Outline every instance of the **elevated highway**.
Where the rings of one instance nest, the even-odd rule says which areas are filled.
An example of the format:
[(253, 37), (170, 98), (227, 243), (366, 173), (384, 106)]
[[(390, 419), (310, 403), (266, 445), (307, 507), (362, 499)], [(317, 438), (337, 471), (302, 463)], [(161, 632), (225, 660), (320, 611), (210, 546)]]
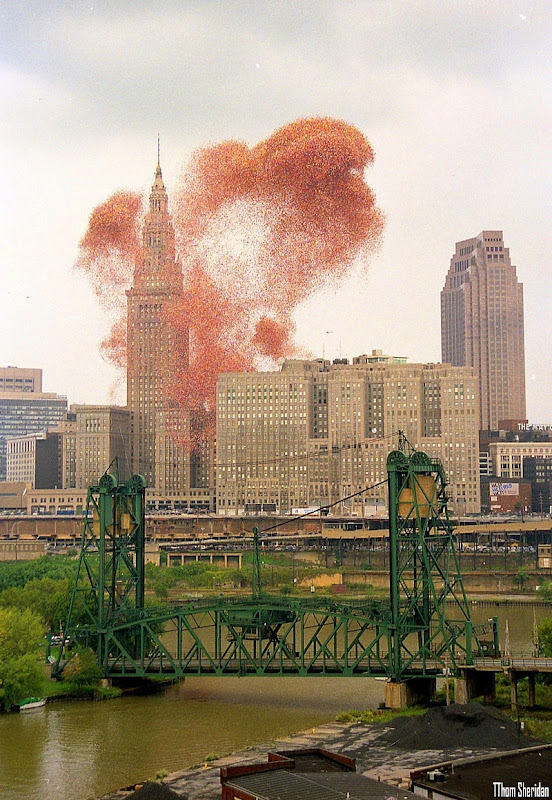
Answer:
[[(170, 544), (203, 542), (236, 543), (251, 536), (253, 528), (257, 527), (262, 537), (263, 529), (279, 525), (277, 534), (272, 535), (273, 541), (308, 543), (334, 542), (340, 540), (348, 541), (385, 540), (389, 535), (389, 520), (381, 516), (362, 519), (358, 517), (313, 516), (298, 518), (291, 516), (262, 516), (224, 517), (213, 515), (156, 514), (146, 516), (146, 538), (150, 541)], [(80, 545), (83, 521), (82, 516), (14, 515), (0, 516), (0, 539), (11, 540), (44, 541), (54, 545), (76, 546)], [(486, 539), (490, 536), (516, 538), (524, 537), (528, 544), (538, 539), (547, 541), (552, 531), (552, 518), (529, 518), (516, 520), (496, 518), (491, 521), (475, 522), (471, 519), (453, 519), (451, 521), (457, 541), (470, 541), (474, 539)]]

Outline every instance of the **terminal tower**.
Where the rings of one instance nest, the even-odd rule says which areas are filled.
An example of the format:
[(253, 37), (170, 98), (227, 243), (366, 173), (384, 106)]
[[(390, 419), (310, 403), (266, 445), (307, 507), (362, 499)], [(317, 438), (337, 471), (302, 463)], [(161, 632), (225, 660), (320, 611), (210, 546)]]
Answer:
[[(189, 338), (187, 329), (176, 330), (168, 323), (168, 311), (183, 297), (183, 278), (181, 265), (175, 254), (175, 234), (168, 208), (168, 199), (158, 158), (155, 174), (143, 227), (141, 252), (135, 265), (132, 288), (127, 291), (127, 401), (131, 416), (131, 438), (133, 471), (143, 475), (148, 486), (161, 494), (168, 492), (187, 494), (190, 485), (189, 460), (173, 439), (169, 430), (169, 418), (175, 415), (166, 394), (172, 364), (178, 363), (179, 368), (187, 368)], [(183, 414), (179, 425), (186, 425)]]

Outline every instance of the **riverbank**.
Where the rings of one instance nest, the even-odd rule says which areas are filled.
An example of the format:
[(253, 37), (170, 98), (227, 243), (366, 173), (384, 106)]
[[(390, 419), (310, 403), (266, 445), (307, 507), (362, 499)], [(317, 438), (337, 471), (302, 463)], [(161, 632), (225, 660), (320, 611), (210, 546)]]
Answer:
[(152, 678), (133, 685), (114, 686), (94, 685), (76, 685), (66, 681), (58, 681), (47, 678), (42, 696), (46, 698), (48, 703), (69, 700), (100, 701), (116, 699), (124, 695), (139, 696), (157, 693), (176, 683), (181, 681), (176, 678)]
[[(404, 783), (412, 769), (431, 764), (468, 757), (474, 754), (481, 756), (525, 746), (530, 746), (536, 742), (525, 736), (519, 736), (515, 722), (508, 720), (496, 709), (471, 704), (467, 706), (459, 706), (431, 709), (424, 717), (422, 711), (416, 709), (417, 722), (412, 714), (380, 714), (380, 721), (364, 722), (360, 720), (344, 723), (329, 723), (316, 728), (257, 745), (166, 776), (163, 780), (164, 786), (189, 800), (220, 800), (220, 768), (234, 764), (241, 765), (264, 762), (268, 751), (295, 749), (324, 748), (356, 758), (358, 773), (398, 786)], [(131, 796), (136, 787), (129, 788), (103, 796), (101, 800), (119, 800)], [(370, 712), (372, 720), (377, 719), (379, 712)], [(416, 745), (410, 742), (409, 737), (415, 736)]]

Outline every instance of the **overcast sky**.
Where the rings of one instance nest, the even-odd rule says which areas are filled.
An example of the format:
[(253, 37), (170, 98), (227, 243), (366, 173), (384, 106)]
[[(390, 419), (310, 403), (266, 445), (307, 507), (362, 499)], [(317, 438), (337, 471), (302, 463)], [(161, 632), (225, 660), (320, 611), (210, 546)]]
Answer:
[(72, 268), (91, 210), (120, 187), (149, 192), (155, 169), (158, 130), (164, 178), (169, 191), (195, 148), (227, 139), (240, 139), (252, 145), (295, 118), (320, 115), (338, 117), (360, 128), (375, 149), (375, 165), (365, 174), (387, 219), (383, 242), (366, 275), (356, 275), (305, 303), (297, 313), (298, 341), (316, 355), (351, 357), (375, 348), (416, 361), (440, 361), (440, 294), (456, 241), (474, 236), (484, 229), (502, 229), (525, 294), (528, 417), (533, 423), (552, 423), (552, 243), (551, 239), (552, 181), (552, 7), (549, 0), (329, 0), (153, 2), (0, 0), (1, 257), (0, 365), (43, 367), (45, 390), (66, 394), (71, 402), (125, 402), (124, 385), (114, 368), (101, 359), (99, 343), (110, 327), (85, 278)]

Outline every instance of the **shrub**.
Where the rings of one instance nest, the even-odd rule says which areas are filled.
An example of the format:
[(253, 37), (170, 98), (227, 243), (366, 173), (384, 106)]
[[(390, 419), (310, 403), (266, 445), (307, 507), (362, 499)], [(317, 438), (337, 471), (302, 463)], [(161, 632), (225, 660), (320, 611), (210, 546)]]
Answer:
[(97, 664), (96, 658), (92, 650), (88, 648), (76, 653), (65, 667), (63, 671), (63, 678), (76, 687), (93, 686), (100, 684), (102, 673), (101, 667)]
[(541, 598), (545, 600), (552, 600), (552, 582), (544, 580), (538, 585), (538, 593)]

